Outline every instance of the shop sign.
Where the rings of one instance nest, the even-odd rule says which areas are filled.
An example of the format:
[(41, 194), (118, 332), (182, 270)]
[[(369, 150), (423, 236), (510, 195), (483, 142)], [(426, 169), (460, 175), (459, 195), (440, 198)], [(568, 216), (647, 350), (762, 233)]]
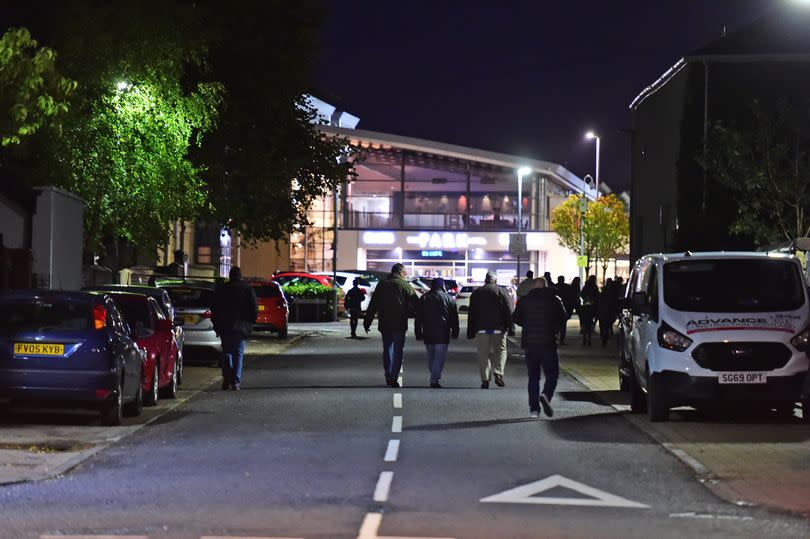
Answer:
[(422, 250), (421, 252), (421, 256), (425, 258), (439, 258), (443, 257), (444, 254), (442, 250)]

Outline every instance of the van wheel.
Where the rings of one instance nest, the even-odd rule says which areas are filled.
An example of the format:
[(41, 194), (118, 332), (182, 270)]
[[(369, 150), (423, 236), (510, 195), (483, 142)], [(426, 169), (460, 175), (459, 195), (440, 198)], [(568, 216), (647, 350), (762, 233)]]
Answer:
[(661, 375), (653, 374), (648, 377), (648, 389), (647, 393), (648, 407), (648, 411), (649, 417), (652, 422), (665, 422), (669, 420), (670, 410), (669, 400), (662, 382)]
[(629, 386), (630, 396), (630, 407), (632, 413), (645, 413), (647, 410), (647, 401), (635, 375), (634, 370), (631, 371), (629, 378), (627, 381)]
[(159, 382), (159, 372), (158, 363), (156, 359), (153, 369), (152, 383), (148, 392), (143, 396), (144, 403), (148, 406), (153, 406), (157, 405), (159, 397), (159, 390), (158, 386)]
[(801, 401), (802, 419), (802, 423), (810, 424), (810, 398), (806, 398)]

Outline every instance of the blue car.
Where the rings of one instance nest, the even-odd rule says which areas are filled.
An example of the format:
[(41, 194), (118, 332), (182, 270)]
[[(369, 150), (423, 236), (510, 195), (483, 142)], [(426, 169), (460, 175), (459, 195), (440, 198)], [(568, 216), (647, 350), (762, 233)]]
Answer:
[(142, 386), (144, 354), (136, 345), (129, 328), (110, 296), (89, 293), (33, 290), (14, 292), (0, 297), (0, 398), (14, 402), (23, 401), (96, 409), (100, 411), (103, 425), (120, 425), (124, 416), (140, 416), (143, 404)]

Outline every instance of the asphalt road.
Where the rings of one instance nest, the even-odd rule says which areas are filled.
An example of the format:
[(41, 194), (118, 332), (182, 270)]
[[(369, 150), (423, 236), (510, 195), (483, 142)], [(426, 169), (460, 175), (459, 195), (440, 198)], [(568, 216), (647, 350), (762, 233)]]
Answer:
[[(194, 538), (209, 536), (313, 538), (395, 537), (438, 538), (635, 537), (809, 537), (810, 525), (805, 520), (721, 502), (697, 481), (688, 469), (573, 379), (562, 376), (553, 419), (529, 420), (525, 387), (525, 369), (517, 355), (509, 359), (505, 388), (481, 389), (471, 341), (461, 340), (453, 343), (440, 390), (430, 389), (423, 345), (408, 339), (402, 389), (385, 388), (379, 356), (380, 340), (376, 331), (366, 340), (354, 341), (333, 333), (311, 338), (282, 355), (255, 358), (246, 365), (242, 392), (222, 391), (216, 385), (56, 480), (0, 488), (0, 538), (37, 537), (44, 535), (115, 535)], [(506, 491), (499, 501), (480, 501)], [(540, 482), (522, 492), (507, 491)]]

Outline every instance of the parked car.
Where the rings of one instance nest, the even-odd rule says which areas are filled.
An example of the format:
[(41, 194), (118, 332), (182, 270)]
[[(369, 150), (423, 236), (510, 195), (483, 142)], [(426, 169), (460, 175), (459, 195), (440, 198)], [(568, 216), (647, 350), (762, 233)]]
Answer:
[(508, 284), (504, 285), (497, 285), (506, 291), (507, 295), (508, 295), (512, 302), (512, 306), (513, 310), (516, 307), (518, 299), (516, 288), (513, 284)]
[(470, 298), (472, 294), (475, 290), (481, 286), (477, 284), (475, 285), (466, 285), (461, 287), (456, 297), (456, 301), (459, 312), (465, 312), (469, 310), (469, 304)]
[(278, 333), (279, 338), (284, 339), (288, 337), (288, 330), (289, 308), (287, 299), (281, 287), (276, 282), (264, 280), (251, 280), (250, 284), (256, 294), (257, 300), (258, 313), (255, 325), (255, 329), (273, 331)]
[(143, 403), (142, 383), (145, 354), (132, 338), (130, 329), (112, 298), (106, 295), (74, 292), (42, 291), (35, 290), (13, 292), (0, 298), (0, 396), (11, 401), (28, 401), (67, 404), (100, 410), (103, 425), (120, 425), (124, 416), (140, 416)]
[[(325, 274), (317, 274), (305, 272), (298, 272), (289, 271), (285, 272), (280, 272), (273, 275), (272, 280), (283, 286), (281, 287), (296, 284), (314, 284), (330, 287), (334, 287), (335, 283), (331, 275)], [(338, 315), (345, 315), (345, 308), (343, 304), (344, 293), (341, 287), (337, 285), (338, 295)]]
[[(379, 280), (375, 275), (366, 275), (357, 273), (337, 271), (337, 284), (341, 287), (344, 296), (353, 287), (354, 279), (359, 279), (359, 288), (364, 291), (365, 297), (361, 305), (361, 310), (365, 311), (370, 301), (371, 295)], [(314, 275), (323, 275), (331, 277), (333, 273), (325, 272), (318, 272)]]
[(418, 297), (420, 297), (430, 290), (430, 286), (424, 281), (420, 278), (414, 278), (409, 281), (412, 287), (416, 293)]
[(155, 406), (161, 396), (171, 399), (176, 398), (180, 367), (178, 361), (178, 351), (173, 331), (174, 325), (172, 321), (166, 318), (154, 298), (128, 292), (117, 291), (113, 292), (91, 292), (98, 294), (105, 294), (114, 299), (121, 313), (131, 329), (133, 337), (140, 348), (146, 351), (143, 382), (144, 404), (148, 406)]
[(185, 335), (185, 346), (209, 349), (217, 352), (221, 351), (221, 340), (215, 333), (211, 319), (214, 296), (214, 287), (213, 283), (186, 280), (182, 282), (159, 283), (158, 286), (166, 289), (170, 296), (176, 312), (176, 318), (181, 321)]
[[(456, 280), (452, 279), (445, 279), (443, 278), (445, 285), (446, 292), (450, 295), (455, 297), (460, 290), (460, 285)], [(421, 277), (420, 279), (424, 282), (429, 286), (434, 278)]]
[(639, 259), (633, 267), (620, 321), (620, 350), (619, 375), (623, 386), (630, 390), (632, 412), (648, 411), (651, 421), (668, 421), (670, 408), (679, 406), (756, 405), (793, 417), (795, 403), (801, 401), (804, 422), (810, 421), (810, 400), (802, 391), (810, 363), (807, 356), (810, 335), (807, 288), (800, 263), (796, 257), (771, 253), (744, 253), (722, 252), (647, 255)]
[(178, 379), (177, 381), (178, 385), (182, 385), (183, 379), (183, 354), (185, 335), (182, 325), (175, 322), (175, 309), (170, 296), (166, 289), (154, 286), (109, 284), (90, 287), (86, 287), (82, 290), (92, 291), (127, 292), (140, 294), (154, 298), (157, 302), (165, 318), (173, 322), (173, 332), (177, 349)]

